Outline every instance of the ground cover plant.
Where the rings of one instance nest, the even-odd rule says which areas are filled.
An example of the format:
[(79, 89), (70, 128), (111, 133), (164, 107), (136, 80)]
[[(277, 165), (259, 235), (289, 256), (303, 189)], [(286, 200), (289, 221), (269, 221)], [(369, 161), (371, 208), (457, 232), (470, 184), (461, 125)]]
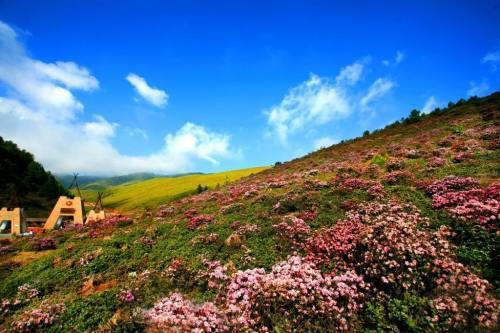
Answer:
[(194, 195), (163, 202), (156, 209), (135, 217), (115, 216), (104, 221), (47, 233), (32, 240), (20, 239), (2, 246), (5, 250), (0, 263), (3, 278), (0, 287), (0, 330), (8, 332), (327, 332), (495, 332), (499, 330), (499, 233), (498, 229), (500, 192), (498, 140), (500, 136), (500, 93), (459, 102), (425, 115), (414, 112), (409, 117), (378, 131), (315, 152), (303, 157)]

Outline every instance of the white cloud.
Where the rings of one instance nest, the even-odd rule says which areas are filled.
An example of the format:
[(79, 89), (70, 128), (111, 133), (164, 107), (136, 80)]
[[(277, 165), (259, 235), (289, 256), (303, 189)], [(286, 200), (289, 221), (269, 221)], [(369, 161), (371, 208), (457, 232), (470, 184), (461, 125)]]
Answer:
[(318, 139), (314, 141), (314, 149), (317, 150), (319, 149), (328, 147), (339, 142), (339, 141), (331, 137), (327, 136), (319, 138)]
[(392, 65), (396, 65), (400, 63), (406, 58), (406, 54), (403, 52), (398, 50), (396, 53), (396, 54), (393, 61), (391, 62), (390, 60), (386, 59), (383, 60), (382, 63), (384, 66), (388, 67)]
[(99, 84), (96, 78), (91, 75), (88, 70), (71, 62), (46, 63), (31, 59), (26, 53), (22, 44), (17, 41), (18, 34), (8, 25), (0, 21), (0, 81), (4, 83), (10, 94), (14, 96), (29, 107), (36, 108), (47, 117), (56, 118), (73, 118), (76, 111), (83, 111), (83, 106), (75, 97), (69, 89), (75, 89), (89, 91), (98, 88)]
[(83, 128), (84, 132), (90, 137), (93, 137), (97, 139), (107, 139), (115, 135), (115, 130), (118, 125), (117, 123), (110, 123), (104, 119), (105, 118), (99, 115), (95, 115), (95, 122), (90, 122), (84, 123)]
[(360, 100), (360, 105), (364, 107), (375, 100), (381, 97), (391, 90), (395, 86), (394, 82), (386, 78), (378, 78), (370, 87), (366, 95)]
[(343, 68), (339, 74), (336, 78), (336, 80), (337, 84), (342, 85), (342, 84), (353, 85), (357, 83), (361, 77), (364, 68), (364, 64), (358, 61), (354, 63)]
[(168, 102), (169, 98), (168, 94), (163, 90), (157, 89), (159, 88), (152, 87), (147, 83), (145, 79), (133, 73), (127, 75), (126, 79), (134, 88), (139, 95), (145, 100), (155, 106), (161, 108), (166, 106)]
[(348, 117), (355, 111), (367, 109), (370, 103), (382, 97), (395, 86), (394, 82), (386, 78), (377, 78), (365, 93), (355, 85), (361, 81), (367, 63), (371, 60), (367, 57), (342, 68), (336, 78), (321, 77), (315, 74), (311, 74), (309, 79), (290, 89), (280, 103), (264, 111), (271, 131), (265, 133), (270, 136), (275, 135), (283, 145), (287, 145), (289, 137), (300, 132), (311, 133), (315, 127), (322, 126), (335, 120), (339, 120)]
[(490, 88), (488, 82), (483, 80), (482, 82), (478, 82), (472, 81), (469, 84), (470, 88), (467, 91), (467, 96), (478, 96), (478, 97), (486, 95), (489, 92)]
[(486, 64), (487, 63), (491, 64), (492, 67), (495, 72), (497, 69), (498, 64), (500, 61), (500, 51), (496, 51), (494, 52), (490, 52), (485, 55), (481, 60), (481, 62)]
[(434, 96), (430, 96), (426, 101), (422, 109), (422, 112), (425, 113), (429, 113), (435, 109), (437, 106), (438, 108), (438, 103), (435, 97)]
[(23, 45), (18, 41), (16, 31), (0, 21), (0, 81), (7, 89), (7, 96), (0, 96), (0, 135), (8, 140), (13, 140), (21, 147), (33, 153), (38, 160), (51, 171), (58, 173), (79, 172), (83, 174), (113, 175), (144, 171), (163, 173), (175, 173), (193, 170), (194, 164), (203, 161), (212, 164), (218, 164), (220, 158), (230, 158), (234, 155), (229, 148), (230, 136), (210, 131), (204, 127), (187, 122), (178, 131), (166, 135), (163, 147), (157, 152), (142, 156), (131, 156), (120, 153), (112, 144), (111, 139), (116, 135), (117, 123), (110, 122), (100, 115), (95, 115), (94, 120), (85, 122), (78, 119), (78, 115), (83, 109), (83, 104), (77, 100), (72, 91), (77, 89), (88, 91), (98, 88), (98, 82), (87, 69), (71, 62), (45, 63), (27, 56)]
[[(338, 84), (331, 83), (329, 79), (320, 77), (311, 73), (310, 79), (291, 89), (279, 104), (274, 106), (269, 110), (265, 112), (268, 118), (268, 122), (278, 136), (282, 143), (285, 143), (289, 135), (302, 129), (307, 126), (324, 124), (332, 120), (345, 117), (350, 114), (351, 109), (344, 91)], [(353, 75), (347, 80), (352, 83)], [(344, 81), (349, 75), (343, 78), (339, 81)]]

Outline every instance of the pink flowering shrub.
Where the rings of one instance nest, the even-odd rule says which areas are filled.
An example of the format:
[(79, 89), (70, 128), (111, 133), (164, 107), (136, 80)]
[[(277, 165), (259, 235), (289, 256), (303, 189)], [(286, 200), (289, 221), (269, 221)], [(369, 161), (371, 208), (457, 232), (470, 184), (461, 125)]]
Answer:
[(4, 315), (8, 313), (12, 312), (21, 307), (24, 306), (32, 300), (40, 295), (40, 291), (28, 284), (23, 284), (17, 288), (17, 292), (11, 299), (5, 298), (1, 300), (0, 307), (0, 314)]
[(273, 227), (281, 238), (287, 241), (291, 244), (296, 246), (300, 244), (307, 236), (311, 231), (310, 227), (306, 224), (304, 220), (291, 215), (284, 217), (282, 222), (273, 225)]
[(360, 219), (356, 218), (349, 221), (338, 221), (333, 227), (319, 230), (312, 236), (306, 240), (304, 247), (308, 259), (318, 265), (329, 265), (334, 261), (338, 267), (345, 267), (344, 261), (352, 261), (353, 251), (361, 240), (363, 231), (366, 228), (361, 224)]
[(50, 237), (46, 237), (42, 238), (36, 238), (32, 239), (31, 244), (31, 248), (35, 251), (40, 251), (52, 249), (56, 249), (56, 244), (54, 239)]
[(236, 230), (236, 234), (241, 235), (239, 236), (244, 236), (248, 234), (255, 233), (259, 231), (260, 231), (260, 227), (256, 224), (246, 224), (239, 226)]
[(400, 184), (412, 183), (415, 179), (414, 174), (407, 170), (397, 170), (388, 173), (384, 176), (384, 180), (387, 184), (391, 185)]
[(18, 250), (14, 247), (9, 245), (4, 245), (6, 246), (0, 246), (0, 256), (17, 251)]
[(405, 167), (405, 163), (404, 160), (397, 158), (392, 158), (387, 161), (386, 166), (387, 171), (391, 171), (400, 170), (404, 168)]
[(474, 154), (471, 152), (466, 151), (468, 152), (459, 152), (453, 156), (453, 159), (452, 159), (454, 163), (460, 163), (466, 160), (468, 160), (474, 157)]
[(461, 220), (475, 222), (489, 230), (494, 230), (498, 229), (498, 223), (500, 211), (500, 184), (494, 184), (489, 187), (484, 189), (473, 189), (458, 191), (442, 192), (433, 195), (433, 208), (438, 209), (444, 209), (453, 216)]
[(123, 291), (122, 289), (118, 295), (118, 299), (122, 302), (126, 303), (130, 303), (134, 302), (135, 298), (134, 294), (133, 294), (132, 290), (128, 289), (124, 289)]
[(315, 220), (318, 214), (316, 211), (303, 211), (298, 214), (298, 218), (303, 220), (306, 221), (310, 221)]
[(367, 180), (360, 178), (347, 178), (343, 179), (338, 177), (335, 181), (337, 182), (337, 188), (342, 191), (351, 192), (357, 190), (364, 190), (374, 198), (379, 199), (386, 195), (385, 191), (383, 187), (379, 181), (371, 180)]
[(432, 273), (435, 275), (435, 280), (437, 291), (437, 297), (433, 299), (431, 305), (437, 312), (432, 320), (447, 329), (462, 329), (469, 326), (478, 327), (484, 329), (492, 329), (498, 325), (498, 301), (488, 293), (492, 288), (488, 281), (480, 278), (471, 272), (461, 264), (447, 258), (438, 258), (434, 260)]
[(188, 219), (187, 225), (188, 229), (193, 230), (197, 229), (199, 226), (210, 223), (213, 221), (213, 216), (206, 214), (201, 214), (192, 217)]
[(167, 332), (194, 332), (201, 333), (224, 332), (228, 332), (228, 328), (223, 314), (212, 302), (206, 302), (200, 305), (196, 305), (184, 298), (182, 294), (178, 293), (174, 293), (167, 297), (157, 302), (151, 310), (144, 311), (143, 315), (150, 325)]
[(436, 168), (444, 166), (446, 162), (446, 160), (442, 158), (437, 156), (432, 156), (434, 157), (429, 158), (427, 165), (431, 168)]
[(470, 177), (447, 176), (441, 180), (436, 181), (429, 186), (426, 190), (431, 194), (442, 194), (448, 192), (460, 190), (465, 190), (478, 187), (478, 181)]
[(221, 291), (225, 290), (226, 285), (230, 279), (227, 267), (222, 265), (219, 261), (211, 261), (204, 258), (203, 263), (205, 269), (198, 271), (198, 279), (202, 281), (206, 281), (208, 288), (216, 290)]
[(42, 302), (41, 307), (24, 313), (21, 318), (13, 322), (11, 326), (11, 331), (14, 332), (25, 333), (37, 331), (50, 326), (56, 321), (58, 316), (66, 309), (63, 303), (59, 304), (49, 305)]
[(168, 205), (160, 205), (157, 210), (156, 213), (155, 217), (158, 219), (164, 218), (172, 215), (175, 211), (175, 207)]
[(324, 275), (311, 263), (298, 256), (291, 256), (284, 262), (274, 265), (271, 272), (267, 274), (261, 269), (255, 269), (236, 273), (228, 287), (226, 304), (230, 321), (236, 331), (269, 331), (270, 327), (265, 324), (285, 320), (281, 324), (293, 331), (300, 329), (311, 328), (320, 323), (323, 328), (335, 329), (339, 331), (348, 331), (352, 324), (351, 320), (356, 312), (362, 307), (361, 302), (364, 295), (365, 285), (362, 278), (354, 273), (348, 272), (338, 276)]
[(199, 235), (195, 237), (191, 240), (191, 244), (194, 245), (201, 243), (204, 244), (210, 244), (216, 242), (219, 238), (219, 234), (215, 233), (210, 233), (206, 235)]

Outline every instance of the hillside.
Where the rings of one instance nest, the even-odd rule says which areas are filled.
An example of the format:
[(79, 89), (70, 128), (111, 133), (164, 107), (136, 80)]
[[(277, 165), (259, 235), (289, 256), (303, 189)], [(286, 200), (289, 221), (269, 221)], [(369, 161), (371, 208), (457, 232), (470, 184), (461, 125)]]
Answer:
[[(205, 187), (213, 188), (266, 169), (268, 167), (257, 167), (211, 174), (194, 174), (165, 177), (158, 177), (141, 181), (136, 180), (115, 186), (109, 186), (103, 191), (104, 195), (103, 206), (117, 209), (121, 211), (129, 211), (141, 208), (154, 208), (163, 203), (192, 194), (197, 193), (199, 184), (204, 191)], [(93, 185), (94, 182), (83, 187), (82, 194), (86, 201), (94, 201), (97, 195)]]
[[(132, 221), (125, 217), (116, 217), (84, 228), (55, 231), (32, 240), (18, 240), (9, 246), (0, 262), (1, 327), (12, 331), (69, 332), (371, 332), (498, 332), (500, 235), (498, 227), (500, 202), (500, 92), (490, 96), (460, 101), (426, 115), (413, 111), (410, 116), (383, 129), (312, 153), (229, 184), (159, 206), (153, 215)], [(157, 191), (154, 179), (135, 184), (118, 186), (119, 192), (105, 201), (139, 206)], [(134, 204), (125, 197), (127, 191), (135, 193)], [(41, 252), (29, 252), (33, 247)]]
[(46, 171), (39, 163), (35, 161), (33, 155), (26, 151), (21, 149), (13, 142), (4, 140), (0, 136), (0, 207), (24, 207), (26, 214), (33, 216), (43, 216), (51, 210), (55, 201), (60, 195), (64, 195), (66, 191), (51, 173)]
[[(82, 189), (97, 190), (102, 190), (107, 188), (125, 183), (144, 180), (153, 178), (158, 176), (153, 173), (134, 173), (126, 175), (107, 177), (91, 176), (87, 176), (83, 175), (78, 177), (79, 184)], [(74, 175), (58, 175), (57, 177), (62, 184), (67, 188), (72, 183)]]

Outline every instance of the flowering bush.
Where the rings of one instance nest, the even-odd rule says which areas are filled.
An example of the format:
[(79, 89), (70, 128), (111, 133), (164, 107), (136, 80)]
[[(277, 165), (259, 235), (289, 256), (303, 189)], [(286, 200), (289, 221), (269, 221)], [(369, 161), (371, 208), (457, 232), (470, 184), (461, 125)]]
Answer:
[(318, 230), (315, 234), (307, 239), (304, 248), (307, 255), (307, 259), (318, 265), (328, 265), (332, 262), (337, 262), (337, 267), (344, 266), (343, 262), (347, 260), (352, 260), (353, 251), (356, 247), (361, 239), (364, 227), (358, 218), (348, 221), (339, 221), (332, 228)]
[(52, 249), (56, 249), (56, 244), (54, 239), (50, 237), (46, 237), (44, 238), (34, 238), (31, 242), (31, 248), (35, 251), (40, 251)]
[(35, 309), (27, 312), (23, 314), (21, 318), (13, 322), (11, 326), (12, 332), (16, 332), (23, 333), (31, 332), (48, 327), (57, 319), (58, 315), (62, 313), (66, 309), (63, 303), (59, 304), (49, 305), (43, 302), (39, 308)]
[(202, 225), (207, 224), (213, 221), (213, 216), (206, 214), (202, 214), (200, 215), (194, 216), (188, 219), (187, 225), (188, 229), (193, 230), (197, 229), (198, 227)]
[(306, 221), (310, 221), (315, 220), (318, 214), (316, 211), (303, 211), (298, 214), (298, 218), (303, 220)]
[(453, 161), (455, 163), (459, 163), (472, 158), (474, 157), (474, 154), (471, 152), (458, 152), (455, 156), (454, 154)]
[(500, 211), (500, 184), (494, 184), (485, 189), (473, 189), (467, 190), (446, 192), (433, 195), (433, 208), (446, 210), (453, 216), (462, 220), (475, 222), (490, 230), (496, 230), (498, 227), (498, 223)]
[(464, 328), (471, 325), (475, 327), (493, 329), (498, 323), (498, 303), (496, 299), (487, 292), (492, 288), (488, 281), (480, 278), (472, 273), (461, 264), (447, 258), (438, 258), (433, 261), (433, 269), (432, 273), (435, 274), (435, 280), (438, 296), (433, 300), (431, 305), (438, 313), (431, 319), (447, 329), (457, 329)]
[(404, 170), (398, 170), (387, 173), (383, 179), (386, 183), (390, 185), (410, 183), (414, 181), (414, 175), (410, 171)]
[(222, 265), (219, 261), (211, 261), (204, 258), (203, 263), (206, 269), (198, 271), (198, 278), (202, 281), (206, 281), (208, 288), (213, 289), (220, 291), (224, 290), (230, 278), (228, 275), (228, 271), (227, 267)]
[(274, 228), (282, 239), (286, 240), (293, 245), (299, 245), (305, 238), (310, 232), (310, 227), (301, 219), (290, 215), (285, 217), (283, 221), (277, 224), (273, 225)]
[(261, 269), (255, 269), (235, 273), (228, 287), (226, 304), (231, 323), (236, 331), (268, 331), (267, 323), (277, 319), (272, 316), (280, 315), (285, 318), (291, 331), (313, 327), (320, 323), (325, 328), (335, 329), (339, 331), (348, 330), (351, 324), (350, 320), (357, 311), (362, 307), (361, 302), (365, 285), (362, 278), (355, 274), (350, 272), (337, 276), (323, 275), (313, 264), (297, 256), (291, 256), (286, 261), (273, 266), (271, 273), (267, 274)]
[(162, 218), (170, 216), (175, 212), (175, 207), (168, 205), (160, 205), (157, 210), (156, 213), (156, 218)]
[(405, 163), (404, 160), (397, 158), (392, 158), (387, 162), (386, 167), (387, 171), (401, 170), (402, 169), (405, 167)]
[(0, 307), (0, 314), (6, 314), (15, 310), (27, 304), (34, 298), (40, 295), (40, 291), (28, 284), (24, 284), (19, 286), (15, 295), (12, 299), (5, 298), (1, 300)]
[(17, 251), (18, 250), (14, 247), (9, 245), (4, 245), (6, 246), (0, 246), (0, 256), (5, 255), (5, 254)]
[(383, 187), (379, 181), (371, 180), (367, 180), (360, 178), (336, 178), (335, 181), (337, 184), (337, 188), (342, 191), (351, 192), (357, 190), (364, 190), (374, 198), (381, 198), (386, 195), (385, 191)]
[(185, 299), (183, 295), (179, 293), (173, 293), (168, 297), (163, 299), (156, 303), (152, 309), (144, 311), (143, 315), (148, 322), (156, 328), (170, 332), (195, 332), (200, 333), (204, 332), (208, 333), (215, 332), (227, 332), (228, 328), (225, 323), (226, 321), (224, 316), (214, 304), (210, 302), (206, 302), (200, 305), (196, 305)]
[(437, 156), (432, 156), (428, 161), (427, 165), (431, 168), (437, 168), (442, 166), (445, 165), (446, 162), (445, 159), (442, 158)]
[(240, 226), (236, 229), (236, 233), (241, 236), (244, 236), (251, 233), (255, 233), (259, 231), (260, 229), (260, 227), (256, 224), (245, 224)]
[(191, 244), (194, 245), (201, 243), (204, 244), (210, 244), (216, 242), (219, 238), (219, 234), (215, 233), (210, 233), (206, 235), (199, 235), (195, 237), (191, 240)]
[(135, 297), (131, 289), (125, 289), (123, 291), (122, 289), (118, 295), (118, 299), (122, 302), (127, 303), (132, 303), (135, 299)]
[(452, 191), (463, 190), (474, 188), (478, 186), (478, 181), (470, 177), (462, 177), (456, 176), (450, 175), (452, 176), (447, 176), (441, 180), (436, 181), (429, 186), (426, 190), (431, 194), (441, 194)]

